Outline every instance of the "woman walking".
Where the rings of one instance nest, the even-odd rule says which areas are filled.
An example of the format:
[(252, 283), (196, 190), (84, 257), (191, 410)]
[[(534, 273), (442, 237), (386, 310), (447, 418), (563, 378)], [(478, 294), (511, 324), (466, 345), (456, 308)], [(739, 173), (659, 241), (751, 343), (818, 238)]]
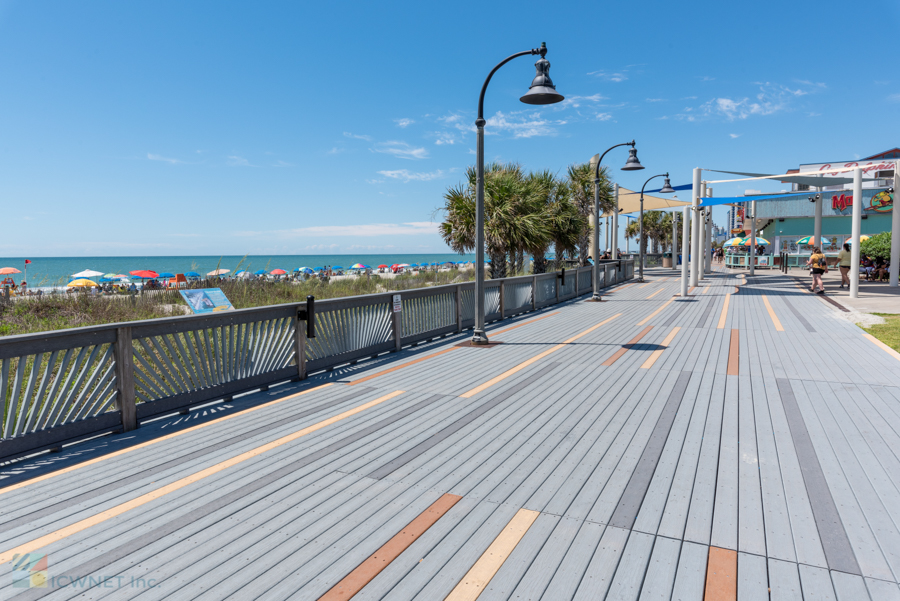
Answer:
[(820, 247), (814, 247), (813, 253), (810, 258), (807, 264), (810, 266), (813, 280), (811, 291), (817, 294), (825, 294), (824, 285), (822, 279), (822, 275), (827, 273), (827, 263), (825, 255), (821, 253)]
[(841, 283), (840, 288), (844, 288), (844, 284), (849, 288), (850, 284), (849, 275), (848, 276), (851, 266), (851, 252), (849, 244), (845, 243), (838, 255), (840, 274), (841, 272)]

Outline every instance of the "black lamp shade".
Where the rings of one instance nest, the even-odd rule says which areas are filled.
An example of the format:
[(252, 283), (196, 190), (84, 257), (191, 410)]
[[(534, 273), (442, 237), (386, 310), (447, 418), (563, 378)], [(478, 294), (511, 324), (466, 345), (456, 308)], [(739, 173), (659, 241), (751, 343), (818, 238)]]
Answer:
[(520, 98), (521, 102), (534, 105), (544, 105), (557, 103), (562, 101), (565, 98), (557, 92), (549, 74), (550, 62), (543, 57), (535, 63), (537, 73), (533, 80), (528, 92)]
[(670, 182), (670, 180), (667, 176), (664, 181), (664, 186), (661, 188), (660, 193), (670, 194), (675, 192), (675, 190), (671, 187)]
[(640, 170), (644, 169), (644, 166), (640, 164), (639, 160), (638, 160), (636, 148), (632, 147), (629, 151), (629, 156), (624, 167), (622, 167), (622, 171), (631, 171)]

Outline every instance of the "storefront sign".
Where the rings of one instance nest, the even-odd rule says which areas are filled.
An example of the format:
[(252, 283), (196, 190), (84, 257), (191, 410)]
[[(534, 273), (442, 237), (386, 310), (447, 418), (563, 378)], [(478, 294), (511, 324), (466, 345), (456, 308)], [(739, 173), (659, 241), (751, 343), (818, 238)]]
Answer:
[[(884, 212), (891, 212), (893, 204), (893, 195), (889, 194), (885, 189), (873, 195), (869, 200), (869, 206), (863, 206), (863, 210), (867, 211)], [(842, 212), (853, 205), (853, 195), (842, 194), (838, 195), (833, 195), (831, 207), (834, 211)]]
[(877, 171), (893, 171), (895, 166), (894, 161), (879, 161), (868, 161), (858, 162), (854, 161), (819, 164), (814, 164), (800, 165), (800, 172), (804, 173), (814, 171), (820, 172), (823, 177), (852, 177), (852, 171), (845, 171), (839, 172), (833, 170), (857, 167), (862, 169), (863, 176), (870, 177), (875, 177)]

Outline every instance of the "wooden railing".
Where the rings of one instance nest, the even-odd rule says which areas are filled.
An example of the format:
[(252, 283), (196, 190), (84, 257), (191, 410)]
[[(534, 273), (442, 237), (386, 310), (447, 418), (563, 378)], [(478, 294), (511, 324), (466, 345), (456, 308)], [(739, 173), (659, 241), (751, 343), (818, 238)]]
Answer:
[[(474, 325), (474, 282), (403, 291), (316, 301), (314, 313), (315, 338), (306, 338), (307, 303), (294, 303), (209, 314), (120, 323), (0, 338), (0, 461), (108, 432), (135, 430), (140, 421), (290, 380), (303, 380), (309, 373), (334, 367), (470, 328)], [(485, 312), (488, 323), (572, 299), (592, 290), (592, 267), (559, 272), (485, 281)], [(601, 263), (599, 286), (605, 287), (634, 277), (633, 259)], [(394, 312), (394, 296), (400, 297), (401, 312)]]

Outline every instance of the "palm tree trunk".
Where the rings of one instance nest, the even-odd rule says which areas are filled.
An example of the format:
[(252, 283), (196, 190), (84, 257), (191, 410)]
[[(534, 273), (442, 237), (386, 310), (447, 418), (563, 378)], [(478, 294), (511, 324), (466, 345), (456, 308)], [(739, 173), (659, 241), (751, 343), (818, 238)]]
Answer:
[(533, 265), (532, 274), (539, 274), (546, 273), (547, 269), (547, 260), (544, 251), (534, 253), (533, 260)]
[(506, 253), (501, 251), (489, 251), (490, 261), (491, 259), (490, 268), (490, 279), (497, 279), (507, 277), (507, 262)]

